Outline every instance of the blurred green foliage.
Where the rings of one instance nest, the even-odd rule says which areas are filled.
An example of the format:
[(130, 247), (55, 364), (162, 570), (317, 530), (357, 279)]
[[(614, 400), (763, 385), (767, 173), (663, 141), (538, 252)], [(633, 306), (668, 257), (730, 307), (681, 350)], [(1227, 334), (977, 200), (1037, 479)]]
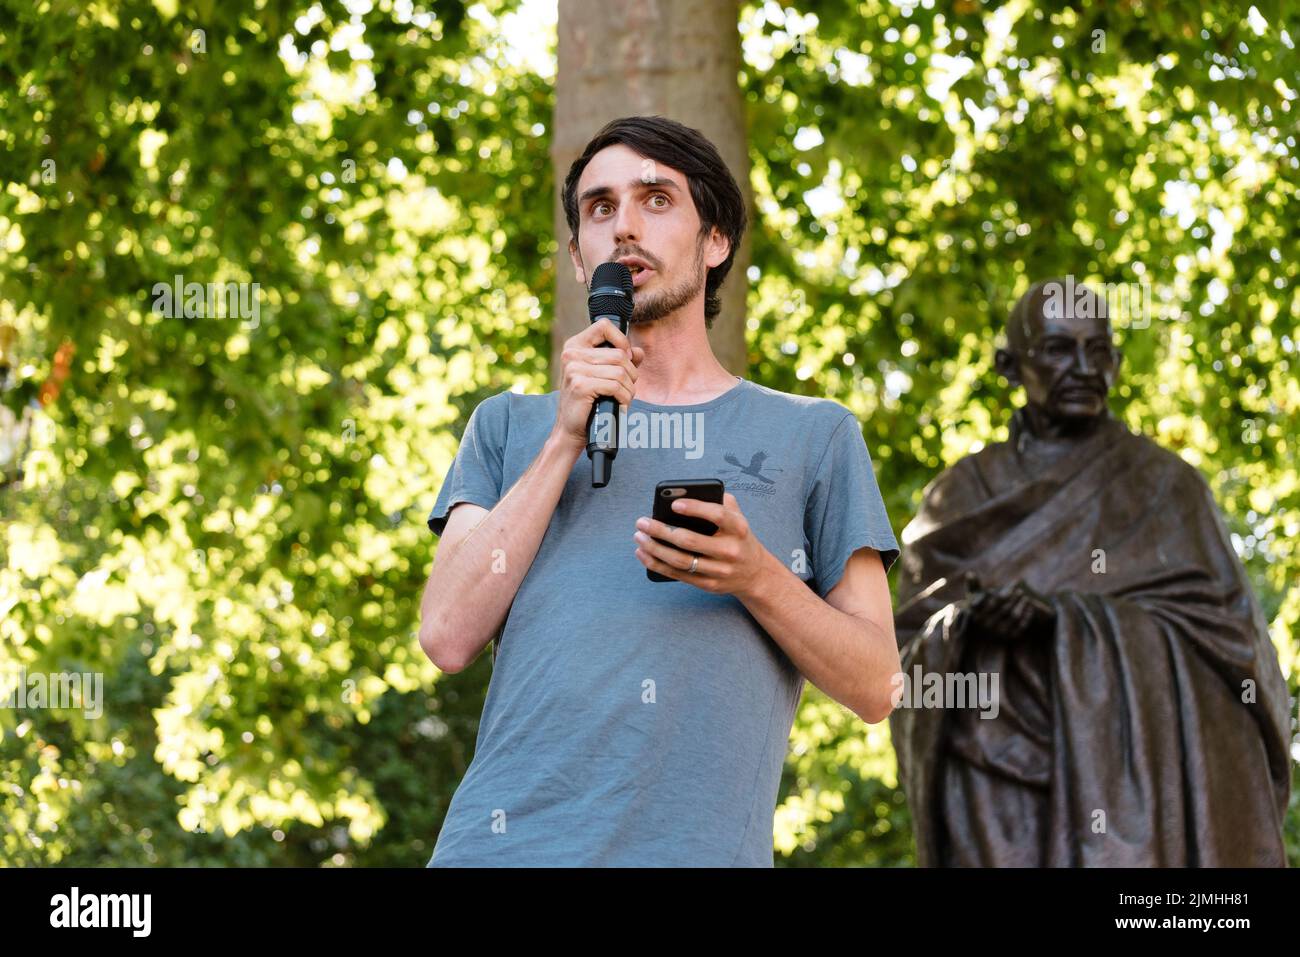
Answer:
[[(69, 2), (2, 0), (0, 19), (0, 323), (17, 329), (8, 413), (21, 416), (66, 341), (76, 354), (63, 394), (32, 421), (22, 483), (1, 490), (0, 676), (27, 671), (104, 672), (105, 714), (92, 720), (75, 710), (0, 710), (0, 862), (77, 864), (423, 865), (472, 752), (491, 656), (452, 678), (441, 677), (415, 644), (418, 601), (435, 542), (423, 522), (472, 408), (503, 388), (545, 392), (556, 259), (549, 152), (555, 30), (520, 2)], [(859, 414), (899, 531), (937, 470), (1004, 433), (1010, 401), (990, 365), (1006, 309), (1034, 278), (1067, 273), (1098, 282), (1148, 283), (1157, 314), (1149, 327), (1118, 325), (1126, 359), (1115, 411), (1201, 469), (1213, 486), (1265, 608), (1293, 690), (1300, 639), (1297, 333), (1297, 56), (1278, 3), (951, 3), (745, 4), (739, 22), (756, 208), (747, 335), (751, 378), (782, 391), (835, 397)], [(810, 687), (795, 726), (775, 823), (778, 862), (795, 866), (912, 863), (910, 824), (884, 726), (868, 727)], [(257, 283), (258, 315), (190, 317), (157, 311), (154, 285), (183, 281)], [(1300, 864), (1300, 795), (1286, 822), (1293, 861)]]

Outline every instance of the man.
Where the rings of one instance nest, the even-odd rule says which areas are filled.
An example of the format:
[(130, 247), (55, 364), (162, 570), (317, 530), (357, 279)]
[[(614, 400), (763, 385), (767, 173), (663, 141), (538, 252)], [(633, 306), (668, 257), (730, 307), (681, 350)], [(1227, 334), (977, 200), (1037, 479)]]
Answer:
[(1000, 702), (992, 717), (970, 709), (899, 709), (890, 717), (902, 780), (914, 817), (919, 864), (942, 866), (1283, 866), (1282, 820), (1289, 792), (1287, 691), (1265, 623), (1205, 482), (1194, 468), (1112, 418), (1105, 402), (1120, 365), (1103, 299), (1062, 279), (1033, 285), (1009, 316), (1006, 348), (996, 351), (996, 368), (1013, 386), (1024, 385), (1026, 402), (1012, 417), (1009, 438), (960, 461), (929, 484), (918, 517), (906, 528), (897, 622), (904, 672), (999, 676)]
[[(597, 134), (568, 172), (563, 194), (576, 280), (587, 284), (597, 264), (621, 260), (635, 273), (634, 312), (627, 337), (603, 320), (566, 341), (560, 388), (540, 397), (501, 392), (476, 407), (428, 522), (440, 540), (422, 604), (421, 647), (443, 671), (459, 672), (501, 631), (472, 763), (452, 800), (429, 865), (766, 866), (773, 865), (772, 820), (788, 737), (805, 677), (870, 723), (888, 716), (890, 677), (899, 669), (886, 571), (898, 552), (857, 420), (836, 401), (783, 394), (729, 374), (711, 352), (705, 328), (719, 310), (718, 294), (746, 225), (743, 195), (713, 145), (696, 131), (657, 116), (615, 119)], [(719, 525), (712, 538), (649, 520), (656, 482), (713, 476), (725, 481), (724, 504), (685, 502), (683, 512)], [(617, 396), (629, 425), (608, 486), (594, 490), (585, 451), (588, 416), (597, 395)], [(668, 443), (633, 441), (651, 416), (676, 438)], [(652, 583), (648, 569), (674, 580)]]

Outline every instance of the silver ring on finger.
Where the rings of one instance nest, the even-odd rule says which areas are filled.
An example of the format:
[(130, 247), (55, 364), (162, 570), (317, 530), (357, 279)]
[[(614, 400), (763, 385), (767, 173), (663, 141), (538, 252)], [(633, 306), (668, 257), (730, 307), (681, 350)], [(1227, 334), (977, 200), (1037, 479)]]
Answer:
[(698, 562), (698, 556), (693, 558), (690, 568), (689, 567), (688, 573), (693, 574), (695, 573), (697, 568)]

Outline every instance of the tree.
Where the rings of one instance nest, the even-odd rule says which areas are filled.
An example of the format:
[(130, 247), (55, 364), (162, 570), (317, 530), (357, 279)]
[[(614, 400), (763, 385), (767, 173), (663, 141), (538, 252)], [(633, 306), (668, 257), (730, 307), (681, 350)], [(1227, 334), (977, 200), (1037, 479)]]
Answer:
[[(520, 3), (268, 0), (253, 14), (231, 4), (136, 1), (75, 7), (1, 1), (0, 17), (0, 325), (13, 328), (14, 386), (0, 396), (19, 415), (71, 358), (59, 397), (34, 418), (22, 485), (0, 490), (0, 678), (57, 671), (102, 673), (105, 710), (0, 708), (0, 857), (22, 863), (422, 864), (472, 752), (491, 656), (450, 679), (436, 673), (415, 643), (417, 604), (435, 543), (423, 523), (473, 406), (496, 391), (547, 391), (555, 322), (585, 318), (556, 299), (569, 268), (554, 210), (539, 202), (598, 124), (560, 112), (570, 54), (562, 38), (557, 85), (553, 22)], [(866, 3), (744, 4), (736, 21), (754, 218), (751, 270), (738, 265), (724, 288), (746, 297), (748, 377), (779, 390), (838, 398), (859, 415), (897, 531), (911, 518), (921, 487), (946, 464), (1002, 434), (1010, 401), (990, 367), (1004, 312), (1032, 279), (1060, 273), (1151, 288), (1151, 323), (1121, 323), (1126, 378), (1115, 411), (1202, 470), (1213, 486), (1261, 598), (1293, 690), (1300, 656), (1300, 485), (1295, 452), (1300, 406), (1295, 364), (1299, 244), (1295, 42), (1278, 3), (1051, 4)], [(810, 688), (797, 719), (775, 826), (779, 861), (795, 865), (908, 863), (911, 840), (887, 738)], [(165, 309), (157, 284), (231, 282), (256, 314), (207, 297)], [(741, 175), (743, 137), (698, 119)], [(1300, 864), (1300, 786), (1286, 826), (1294, 863)], [(685, 47), (686, 5), (674, 10), (665, 30)], [(645, 106), (691, 121), (676, 95)]]

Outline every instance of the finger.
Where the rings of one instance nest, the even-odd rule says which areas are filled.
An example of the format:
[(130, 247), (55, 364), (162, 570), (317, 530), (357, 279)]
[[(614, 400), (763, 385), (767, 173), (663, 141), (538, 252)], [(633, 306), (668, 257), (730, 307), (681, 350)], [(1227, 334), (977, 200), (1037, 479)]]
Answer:
[(1026, 627), (1032, 629), (1041, 628), (1046, 624), (1045, 617), (1037, 601), (1032, 596), (1026, 596), (1025, 601), (1025, 613)]
[(676, 573), (677, 570), (656, 559), (638, 546), (635, 551), (635, 555), (640, 562), (648, 569), (659, 573), (675, 580), (681, 580)]
[(1009, 614), (1014, 607), (1019, 598), (1019, 593), (1015, 590), (1013, 586), (1002, 586), (996, 590), (995, 595), (1002, 613)]
[(987, 593), (988, 597), (981, 607), (980, 612), (982, 619), (991, 626), (1005, 620), (1007, 612), (1004, 596), (995, 592)]
[(1023, 633), (1028, 623), (1027, 614), (1027, 605), (1022, 597), (1017, 596), (1011, 605), (1009, 616), (1012, 621), (1015, 628), (1018, 633)]
[(634, 394), (623, 382), (608, 378), (594, 376), (574, 375), (570, 386), (578, 395), (596, 398), (608, 396), (617, 399), (620, 405), (630, 405)]
[(1029, 634), (1036, 629), (1039, 623), (1034, 603), (1030, 597), (1026, 596), (1023, 601), (1023, 609), (1021, 613), (1022, 629), (1025, 634)]
[(570, 361), (579, 366), (585, 365), (621, 368), (629, 377), (630, 381), (635, 382), (639, 374), (639, 370), (627, 353), (612, 349), (595, 349), (576, 350)]
[(682, 527), (674, 526), (643, 516), (637, 523), (637, 528), (645, 534), (663, 541), (683, 551), (700, 553), (705, 556), (720, 558), (724, 556), (725, 544), (719, 541), (718, 536), (707, 536)]
[(572, 361), (593, 364), (608, 364), (621, 365), (625, 364), (629, 367), (635, 368), (627, 352), (611, 348), (585, 348), (574, 350)]
[(668, 578), (678, 581), (684, 581), (684, 574), (679, 570), (674, 568), (655, 558), (640, 548), (636, 548), (635, 554), (639, 561), (649, 570), (654, 571)]
[[(689, 571), (691, 560), (695, 556), (682, 556), (686, 560), (675, 559), (668, 561), (649, 551), (646, 545), (642, 544), (637, 548), (635, 553), (638, 558), (647, 568), (680, 581), (694, 581), (701, 578), (705, 575), (704, 560), (698, 563), (695, 574)], [(683, 554), (669, 548), (667, 551), (679, 555)], [(652, 541), (651, 548), (655, 545)]]
[(603, 318), (593, 323), (581, 334), (583, 336), (582, 345), (591, 346), (596, 346), (601, 342), (609, 342), (618, 349), (630, 351), (631, 345), (624, 333), (609, 318)]
[(689, 554), (670, 545), (657, 540), (643, 532), (638, 530), (634, 535), (634, 539), (640, 549), (646, 552), (655, 558), (671, 566), (680, 571), (689, 568), (692, 560), (695, 556)]
[(602, 349), (592, 350), (602, 357), (600, 361), (607, 363), (621, 365), (628, 373), (634, 381), (639, 374), (639, 370), (632, 358), (630, 350)]
[(634, 364), (639, 365), (644, 359), (645, 353), (643, 348), (634, 346), (632, 348), (632, 357)]
[[(720, 531), (741, 533), (743, 519), (738, 510), (732, 511), (724, 504), (705, 502), (694, 499), (680, 498), (673, 502), (672, 509), (675, 513), (694, 516), (705, 519), (717, 525)], [(724, 493), (724, 503), (728, 496)]]
[(593, 379), (604, 380), (609, 380), (620, 384), (631, 392), (634, 382), (631, 377), (621, 365), (599, 365), (585, 366), (579, 365), (576, 369), (577, 373)]

